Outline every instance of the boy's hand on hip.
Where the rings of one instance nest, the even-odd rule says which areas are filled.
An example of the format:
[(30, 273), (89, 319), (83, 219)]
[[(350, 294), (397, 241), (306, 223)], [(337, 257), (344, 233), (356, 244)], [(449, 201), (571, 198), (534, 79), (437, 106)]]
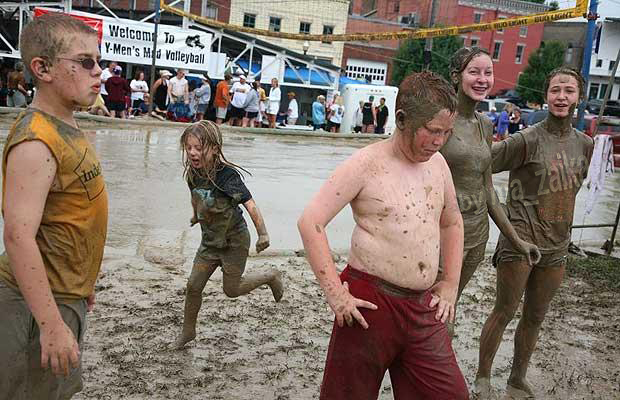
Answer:
[(262, 234), (264, 235), (259, 235), (258, 239), (256, 243), (256, 252), (259, 253), (269, 247), (270, 243), (269, 237), (268, 234)]
[(435, 320), (441, 320), (441, 322), (447, 322), (445, 321), (453, 322), (455, 315), (455, 305), (458, 289), (458, 282), (454, 283), (447, 281), (440, 281), (431, 288), (432, 298), (429, 305), (432, 308), (437, 307), (437, 312), (435, 316)]
[(68, 376), (71, 368), (77, 368), (79, 365), (80, 352), (78, 344), (74, 335), (70, 328), (62, 320), (57, 324), (40, 330), (41, 358), (41, 364), (42, 368), (47, 369), (51, 364), (53, 374)]
[(378, 307), (373, 303), (357, 298), (350, 294), (348, 282), (343, 282), (343, 289), (340, 293), (332, 298), (328, 297), (328, 302), (335, 315), (338, 326), (343, 328), (345, 320), (348, 326), (353, 327), (355, 320), (366, 330), (369, 326), (358, 309), (358, 307), (367, 308), (373, 310), (377, 310)]

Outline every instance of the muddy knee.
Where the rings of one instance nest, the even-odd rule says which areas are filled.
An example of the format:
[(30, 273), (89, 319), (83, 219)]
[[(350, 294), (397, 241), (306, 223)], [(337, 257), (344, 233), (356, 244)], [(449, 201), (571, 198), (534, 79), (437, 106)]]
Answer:
[(226, 281), (223, 285), (223, 290), (226, 296), (232, 298), (238, 297), (242, 294), (239, 288), (239, 282), (231, 283), (226, 283)]
[(533, 327), (537, 327), (541, 326), (545, 318), (546, 310), (537, 310), (533, 311), (529, 310), (525, 310), (522, 318), (523, 322), (529, 326)]
[(504, 305), (500, 307), (496, 306), (493, 311), (496, 316), (499, 323), (504, 326), (507, 326), (514, 317), (515, 314), (518, 307), (518, 303), (514, 305)]

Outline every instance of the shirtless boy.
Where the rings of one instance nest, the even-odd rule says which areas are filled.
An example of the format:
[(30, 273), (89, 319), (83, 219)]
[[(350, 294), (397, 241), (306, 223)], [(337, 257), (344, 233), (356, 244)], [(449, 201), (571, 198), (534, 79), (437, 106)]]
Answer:
[[(396, 103), (396, 130), (390, 139), (363, 148), (338, 167), (307, 206), (298, 225), (311, 266), (335, 315), (321, 391), (321, 399), (376, 399), (386, 370), (389, 370), (395, 399), (468, 399), (468, 391), (455, 357), (445, 323), (453, 318), (463, 250), (463, 226), (450, 171), (439, 150), (451, 134), (455, 117), (456, 101), (452, 86), (436, 75), (425, 72), (411, 75), (401, 83)], [(339, 276), (330, 254), (325, 227), (346, 204), (351, 205), (356, 225), (353, 233), (347, 267)], [(441, 248), (445, 275), (435, 285)]]
[(108, 203), (101, 167), (94, 150), (74, 119), (73, 109), (92, 105), (101, 88), (97, 32), (81, 21), (62, 14), (51, 14), (36, 18), (25, 27), (21, 35), (21, 56), (35, 82), (37, 91), (31, 106), (18, 116), (6, 140), (3, 157), (3, 193), (4, 241), (6, 252), (0, 256), (0, 357), (4, 366), (0, 372), (0, 399), (23, 400), (44, 400), (68, 399), (82, 388), (80, 347), (86, 328), (86, 312), (94, 305), (94, 288), (102, 259), (107, 229)]

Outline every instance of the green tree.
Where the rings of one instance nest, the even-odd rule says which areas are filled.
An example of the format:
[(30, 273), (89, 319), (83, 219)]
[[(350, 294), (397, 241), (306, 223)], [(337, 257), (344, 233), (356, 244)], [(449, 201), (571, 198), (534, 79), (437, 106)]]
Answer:
[(558, 1), (552, 1), (549, 3), (550, 9), (550, 11), (558, 10), (559, 9), (559, 5)]
[[(392, 84), (398, 86), (404, 79), (408, 75), (413, 72), (419, 72), (423, 70), (424, 66), (423, 58), (425, 42), (425, 39), (408, 39), (401, 42), (394, 60), (392, 78)], [(463, 46), (463, 38), (456, 36), (450, 36), (446, 37), (433, 38), (433, 46), (430, 70), (440, 74), (445, 78), (449, 80), (449, 66), (450, 58), (457, 50)]]
[(549, 72), (563, 64), (565, 50), (565, 46), (562, 42), (556, 41), (551, 41), (547, 42), (543, 42), (539, 48), (529, 56), (528, 65), (518, 79), (517, 91), (524, 100), (541, 104), (545, 101), (542, 90), (545, 79)]

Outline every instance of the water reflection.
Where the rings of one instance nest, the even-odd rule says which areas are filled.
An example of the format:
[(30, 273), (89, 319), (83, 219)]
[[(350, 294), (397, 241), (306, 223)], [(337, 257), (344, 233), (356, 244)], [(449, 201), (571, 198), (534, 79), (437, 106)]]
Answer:
[[(130, 130), (99, 129), (87, 131), (101, 159), (110, 199), (110, 215), (108, 247), (134, 249), (139, 242), (150, 241), (172, 245), (187, 246), (186, 252), (194, 251), (200, 239), (199, 227), (189, 228), (191, 209), (188, 189), (182, 178), (181, 154), (179, 144), (181, 130), (145, 129)], [(296, 221), (304, 206), (337, 165), (368, 143), (337, 139), (284, 137), (269, 135), (252, 135), (237, 133), (226, 133), (224, 139), (224, 152), (227, 158), (249, 170), (253, 174), (246, 177), (246, 183), (264, 214), (274, 250), (298, 249), (302, 247), (296, 227)], [(620, 195), (620, 175), (610, 177), (593, 213), (584, 218), (585, 202), (588, 194), (584, 189), (578, 194), (575, 214), (575, 224), (592, 223), (610, 223), (614, 221)], [(346, 207), (330, 224), (328, 232), (332, 249), (344, 249), (348, 247), (353, 224), (350, 208)], [(573, 238), (586, 244), (594, 242), (599, 245), (610, 236), (611, 229), (586, 229), (573, 231)], [(506, 192), (508, 173), (502, 173), (494, 176), (495, 185), (502, 200)], [(489, 249), (494, 247), (499, 232), (492, 223)], [(0, 151), (4, 144), (8, 130), (0, 130)], [(178, 238), (186, 237), (188, 243)], [(251, 226), (251, 233), (254, 239), (255, 234)]]

